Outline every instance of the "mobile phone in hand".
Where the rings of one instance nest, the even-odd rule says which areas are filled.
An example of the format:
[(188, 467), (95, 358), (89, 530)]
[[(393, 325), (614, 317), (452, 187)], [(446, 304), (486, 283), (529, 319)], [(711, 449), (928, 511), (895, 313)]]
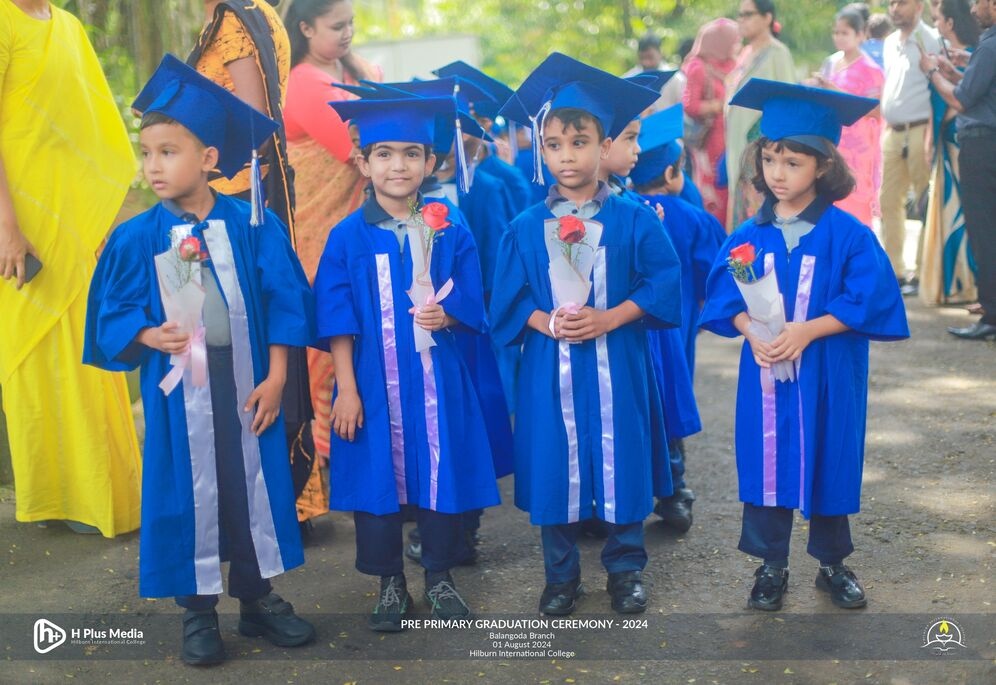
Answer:
[(25, 266), (24, 283), (26, 284), (32, 280), (40, 271), (42, 268), (42, 263), (35, 256), (28, 252), (25, 256)]

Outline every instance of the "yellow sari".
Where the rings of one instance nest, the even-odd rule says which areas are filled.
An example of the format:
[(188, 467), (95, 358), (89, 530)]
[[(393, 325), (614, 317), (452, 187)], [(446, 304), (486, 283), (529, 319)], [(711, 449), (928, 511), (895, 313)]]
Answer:
[(121, 116), (93, 50), (78, 19), (52, 5), (50, 21), (31, 18), (7, 0), (0, 0), (0, 152), (20, 229), (38, 251), (44, 269), (19, 292), (10, 281), (0, 281), (0, 309), (4, 320), (0, 344), (0, 375), (15, 478), (17, 521), (68, 519), (92, 525), (109, 537), (136, 529), (140, 522), (140, 457), (124, 375), (103, 372), (81, 364), (87, 294), (97, 251), (122, 203), (135, 169), (134, 157)]

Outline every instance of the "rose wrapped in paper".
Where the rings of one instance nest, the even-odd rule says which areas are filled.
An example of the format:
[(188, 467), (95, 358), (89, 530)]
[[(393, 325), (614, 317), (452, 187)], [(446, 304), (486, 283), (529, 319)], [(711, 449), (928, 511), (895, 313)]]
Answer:
[[(416, 313), (423, 307), (438, 304), (451, 292), (453, 285), (452, 279), (448, 279), (436, 292), (431, 280), (430, 271), (433, 248), (435, 242), (443, 230), (452, 224), (448, 219), (449, 209), (445, 204), (437, 202), (428, 202), (419, 210), (413, 201), (409, 206), (411, 215), (407, 231), (413, 264), (413, 280), (410, 288), (407, 292), (413, 305), (412, 312)], [(414, 329), (415, 347), (418, 352), (425, 353), (436, 344), (432, 337), (432, 333), (416, 325)], [(431, 367), (431, 356), (423, 354), (423, 363)]]
[(550, 263), (548, 270), (555, 307), (551, 317), (550, 329), (553, 334), (557, 312), (576, 314), (587, 302), (591, 288), (591, 275), (594, 264), (595, 250), (601, 238), (602, 226), (598, 221), (580, 219), (575, 216), (568, 215), (548, 220), (545, 238)]
[(155, 256), (154, 260), (161, 299), (163, 303), (167, 321), (178, 323), (180, 331), (191, 334), (191, 343), (187, 352), (177, 355), (171, 355), (170, 362), (173, 368), (161, 381), (160, 386), (165, 395), (169, 395), (181, 381), (186, 369), (190, 369), (192, 385), (203, 387), (207, 382), (206, 351), (202, 313), (206, 293), (201, 284), (201, 265), (208, 257), (199, 239), (189, 234), (190, 225), (175, 228), (171, 238), (171, 247), (165, 252)]
[[(747, 312), (751, 320), (749, 330), (763, 342), (770, 343), (785, 329), (786, 319), (783, 297), (779, 289), (776, 272), (773, 267), (759, 278), (755, 274), (754, 265), (759, 254), (751, 243), (745, 243), (731, 249), (726, 263), (747, 306)], [(776, 380), (785, 382), (796, 380), (794, 362), (784, 360), (772, 364), (772, 374)]]

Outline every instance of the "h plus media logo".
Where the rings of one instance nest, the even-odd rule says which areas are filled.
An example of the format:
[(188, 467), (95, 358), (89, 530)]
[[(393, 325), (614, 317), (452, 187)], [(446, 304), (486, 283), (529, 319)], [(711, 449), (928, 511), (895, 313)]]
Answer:
[(66, 640), (67, 635), (66, 631), (59, 626), (46, 619), (42, 618), (34, 622), (33, 635), (33, 643), (35, 651), (40, 654), (45, 654), (53, 650), (63, 644)]

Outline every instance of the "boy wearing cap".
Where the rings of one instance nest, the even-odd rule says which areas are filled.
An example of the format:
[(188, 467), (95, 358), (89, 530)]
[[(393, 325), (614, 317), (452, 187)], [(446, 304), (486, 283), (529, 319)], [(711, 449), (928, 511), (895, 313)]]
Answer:
[[(725, 337), (745, 336), (739, 371), (735, 435), (739, 495), (744, 504), (740, 551), (762, 559), (748, 603), (752, 608), (768, 611), (780, 610), (787, 587), (789, 544), (795, 508), (809, 521), (808, 553), (820, 562), (815, 584), (841, 609), (866, 606), (865, 592), (844, 559), (853, 552), (848, 516), (859, 511), (865, 436), (870, 340), (891, 341), (910, 336), (902, 298), (886, 254), (868, 227), (832, 204), (848, 195), (855, 183), (837, 147), (843, 125), (849, 125), (878, 105), (878, 101), (838, 92), (753, 78), (733, 98), (730, 104), (760, 110), (760, 139), (747, 151), (754, 164), (753, 185), (766, 196), (761, 209), (726, 239), (708, 277), (705, 303), (698, 324)], [(741, 288), (768, 274), (773, 275), (787, 323), (776, 336), (753, 320)], [(776, 379), (773, 364), (791, 365), (794, 378)], [(747, 277), (748, 266), (756, 278)]]
[[(239, 631), (248, 636), (262, 636), (280, 647), (295, 647), (314, 640), (314, 627), (294, 614), (292, 606), (274, 593), (268, 579), (304, 563), (279, 406), (286, 368), (287, 346), (310, 344), (313, 336), (313, 304), (307, 282), (279, 220), (268, 211), (254, 217), (250, 204), (211, 191), (207, 175), (216, 167), (231, 176), (252, 156), (252, 149), (272, 133), (276, 124), (168, 54), (132, 106), (144, 114), (140, 137), (145, 177), (162, 202), (116, 229), (102, 254), (90, 288), (83, 362), (117, 372), (141, 367), (145, 433), (139, 587), (142, 597), (173, 597), (185, 608), (182, 659), (193, 666), (217, 663), (226, 658), (215, 609), (222, 586), (221, 561), (230, 560), (229, 593), (241, 601)], [(193, 328), (180, 327), (177, 311), (195, 323)]]
[[(650, 329), (648, 335), (654, 374), (664, 418), (663, 434), (658, 436), (654, 447), (656, 513), (663, 519), (664, 523), (681, 533), (688, 532), (693, 522), (692, 507), (695, 497), (685, 482), (685, 460), (683, 439), (701, 431), (702, 427), (694, 394), (691, 375), (685, 354), (682, 328)], [(683, 217), (664, 211), (659, 202), (650, 202), (626, 187), (623, 180), (631, 174), (643, 153), (642, 144), (647, 138), (643, 131), (644, 126), (653, 131), (655, 120), (661, 112), (644, 119), (631, 121), (613, 142), (606, 159), (600, 167), (600, 177), (618, 197), (637, 203), (664, 223), (667, 234), (682, 262), (682, 295), (686, 296), (686, 268), (683, 250), (687, 246), (678, 240), (688, 228), (682, 223)], [(665, 485), (659, 475), (659, 470), (669, 470), (671, 478)], [(682, 299), (682, 322), (686, 319), (687, 296)], [(677, 110), (677, 121), (681, 121), (681, 105), (676, 105), (671, 111)], [(656, 83), (647, 86), (658, 92), (661, 86)], [(709, 255), (706, 270), (711, 265), (715, 252)], [(641, 79), (642, 75), (627, 80)], [(721, 240), (714, 246), (717, 251)]]
[(425, 203), (417, 191), (436, 161), (431, 149), (437, 116), (458, 116), (452, 96), (387, 100), (359, 100), (331, 103), (338, 113), (358, 129), (362, 157), (357, 159), (362, 173), (371, 180), (373, 190), (365, 204), (332, 229), (315, 278), (319, 346), (331, 350), (337, 374), (332, 410), (331, 509), (355, 512), (357, 571), (380, 578), (379, 599), (370, 617), (371, 630), (399, 632), (411, 603), (403, 568), (402, 505), (415, 506), (421, 537), (426, 599), (436, 619), (467, 617), (469, 609), (457, 591), (450, 571), (465, 556), (461, 513), (499, 504), (487, 431), (476, 394), (454, 339), (454, 328), (481, 333), (486, 330), (480, 270), (472, 236), (440, 202)]
[(623, 613), (643, 612), (647, 602), (641, 574), (647, 560), (641, 523), (653, 507), (651, 437), (654, 425), (662, 424), (659, 405), (654, 403), (646, 328), (676, 326), (680, 323), (679, 270), (677, 258), (652, 211), (614, 196), (598, 178), (600, 161), (607, 155), (611, 141), (638, 113), (657, 100), (657, 94), (555, 52), (528, 77), (501, 114), (533, 128), (537, 166), (540, 155), (557, 181), (546, 202), (535, 205), (514, 220), (502, 238), (491, 305), (494, 338), (497, 343), (523, 346), (515, 430), (516, 503), (542, 531), (546, 584), (539, 603), (542, 614), (571, 614), (582, 591), (577, 540), (582, 521), (597, 518), (611, 525), (602, 555), (614, 610)]

